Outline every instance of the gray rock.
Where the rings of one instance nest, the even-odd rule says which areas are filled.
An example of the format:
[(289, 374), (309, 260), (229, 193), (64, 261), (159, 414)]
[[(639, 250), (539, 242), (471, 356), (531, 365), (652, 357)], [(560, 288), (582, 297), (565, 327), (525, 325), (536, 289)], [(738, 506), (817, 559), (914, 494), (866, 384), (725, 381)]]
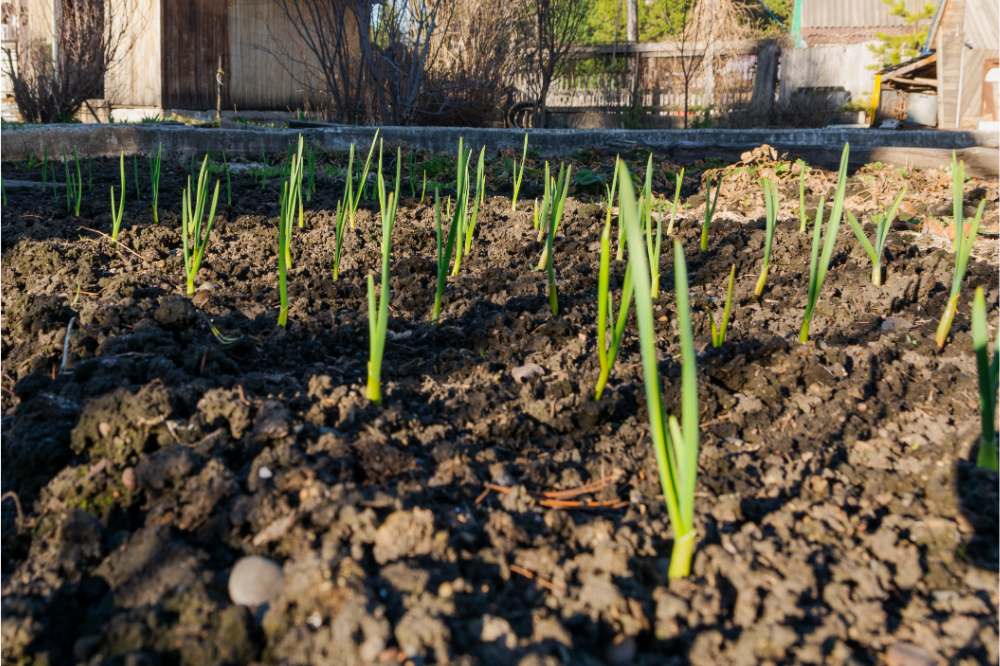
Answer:
[(229, 594), (233, 603), (248, 606), (257, 606), (273, 600), (281, 593), (283, 586), (283, 573), (281, 567), (269, 559), (257, 556), (248, 556), (240, 559), (233, 568), (230, 574), (228, 585)]

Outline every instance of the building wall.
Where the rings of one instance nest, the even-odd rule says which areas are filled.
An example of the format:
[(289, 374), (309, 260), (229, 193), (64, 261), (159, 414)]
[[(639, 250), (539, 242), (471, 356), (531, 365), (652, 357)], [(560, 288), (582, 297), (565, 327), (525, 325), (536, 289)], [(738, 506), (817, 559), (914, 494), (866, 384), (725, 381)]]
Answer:
[[(803, 0), (802, 28), (883, 27), (904, 26), (905, 22), (899, 17), (891, 15), (889, 6), (880, 0)], [(920, 10), (929, 0), (906, 0), (906, 7), (910, 10)]]
[(123, 17), (128, 17), (125, 26), (125, 51), (115, 65), (110, 68), (106, 77), (105, 96), (114, 105), (150, 107), (159, 107), (162, 99), (162, 79), (159, 65), (162, 55), (160, 32), (162, 17), (162, 0), (111, 0), (112, 31), (121, 30)]
[[(217, 95), (216, 74), (220, 60), (225, 71), (229, 71), (228, 52), (228, 22), (226, 0), (163, 0), (161, 73), (162, 77), (162, 104), (164, 108), (188, 109), (215, 109)], [(223, 87), (223, 108), (228, 107), (227, 90)]]
[(874, 68), (878, 65), (877, 60), (869, 48), (869, 43), (853, 44), (827, 44), (795, 49), (783, 49), (781, 54), (780, 75), (780, 97), (787, 100), (794, 91), (809, 88), (828, 88), (844, 90), (850, 101), (859, 101), (870, 97), (873, 87)]
[(277, 0), (228, 0), (228, 26), (230, 63), (227, 78), (230, 108), (267, 110), (274, 109), (298, 109), (310, 104), (314, 106), (323, 104), (318, 92), (326, 87), (316, 59), (306, 46)]

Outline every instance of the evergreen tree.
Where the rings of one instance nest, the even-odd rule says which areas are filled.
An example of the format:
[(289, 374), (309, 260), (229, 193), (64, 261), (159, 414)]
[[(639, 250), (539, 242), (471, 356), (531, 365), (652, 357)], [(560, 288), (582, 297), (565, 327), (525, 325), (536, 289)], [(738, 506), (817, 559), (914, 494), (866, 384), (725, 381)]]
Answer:
[(927, 22), (932, 18), (935, 12), (935, 5), (927, 1), (920, 10), (908, 10), (904, 0), (881, 0), (891, 7), (890, 13), (903, 19), (907, 26), (914, 26), (913, 30), (903, 34), (895, 34), (877, 33), (878, 43), (869, 47), (883, 67), (898, 64), (918, 55), (921, 48), (927, 37), (929, 26)]

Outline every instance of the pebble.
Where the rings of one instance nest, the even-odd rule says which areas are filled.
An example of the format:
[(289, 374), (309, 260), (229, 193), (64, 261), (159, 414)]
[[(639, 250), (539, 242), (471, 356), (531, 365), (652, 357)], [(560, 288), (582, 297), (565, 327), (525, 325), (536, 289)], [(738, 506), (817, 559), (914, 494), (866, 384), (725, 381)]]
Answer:
[(273, 478), (273, 472), (266, 466), (261, 466), (258, 471), (258, 477), (263, 480), (267, 480)]
[(887, 651), (885, 657), (885, 662), (887, 666), (935, 666), (938, 662), (933, 656), (923, 649), (913, 644), (904, 642), (899, 642), (892, 645)]
[(544, 369), (539, 365), (534, 363), (526, 363), (526, 364), (516, 367), (511, 370), (511, 374), (516, 381), (520, 383), (523, 383), (536, 377), (544, 375), (545, 373)]
[(136, 477), (134, 469), (132, 467), (128, 467), (123, 470), (121, 478), (122, 485), (130, 492), (134, 491), (136, 487)]
[(257, 556), (248, 556), (240, 559), (233, 568), (230, 574), (228, 585), (228, 589), (231, 600), (236, 604), (248, 606), (257, 606), (275, 599), (281, 592), (283, 585), (283, 573), (281, 567), (274, 562), (266, 558)]

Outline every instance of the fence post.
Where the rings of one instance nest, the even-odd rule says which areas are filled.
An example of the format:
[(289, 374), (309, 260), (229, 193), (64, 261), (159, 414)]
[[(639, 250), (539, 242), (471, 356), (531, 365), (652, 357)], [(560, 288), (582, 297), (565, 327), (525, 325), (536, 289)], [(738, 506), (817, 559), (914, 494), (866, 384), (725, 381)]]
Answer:
[(751, 116), (755, 118), (765, 118), (769, 117), (773, 109), (780, 51), (776, 42), (772, 40), (766, 40), (761, 42), (757, 50), (756, 59), (756, 71), (753, 84), (753, 90), (749, 108)]

